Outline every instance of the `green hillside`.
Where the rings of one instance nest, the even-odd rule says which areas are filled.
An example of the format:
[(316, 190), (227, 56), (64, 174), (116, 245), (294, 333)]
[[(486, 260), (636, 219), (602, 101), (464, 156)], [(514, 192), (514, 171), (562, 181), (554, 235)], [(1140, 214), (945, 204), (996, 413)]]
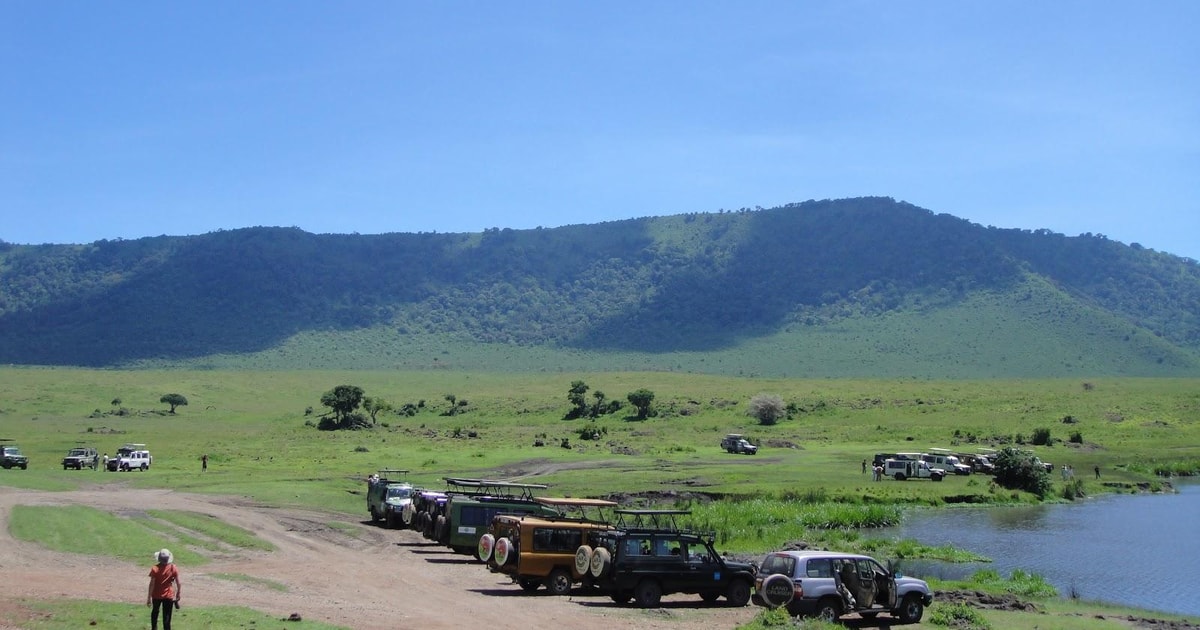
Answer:
[(1078, 375), (1182, 376), (1200, 374), (1200, 264), (1093, 234), (1069, 237), (1044, 231), (990, 229), (886, 198), (803, 202), (766, 210), (681, 215), (535, 230), (490, 229), (476, 234), (313, 235), (296, 229), (261, 228), (81, 245), (0, 246), (0, 362), (18, 364), (295, 369), (645, 370), (795, 377), (869, 376), (939, 378), (1032, 377)]

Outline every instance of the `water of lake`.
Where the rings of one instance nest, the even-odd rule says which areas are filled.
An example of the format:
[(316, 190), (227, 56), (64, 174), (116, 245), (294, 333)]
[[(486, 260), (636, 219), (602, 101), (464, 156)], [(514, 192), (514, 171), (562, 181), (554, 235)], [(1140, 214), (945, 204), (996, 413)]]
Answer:
[(953, 545), (991, 558), (994, 562), (983, 564), (908, 563), (899, 567), (909, 574), (956, 580), (988, 567), (1007, 577), (1014, 568), (1041, 575), (1065, 596), (1075, 593), (1082, 598), (1177, 614), (1200, 616), (1200, 483), (1176, 483), (1178, 494), (1106, 496), (1065, 505), (919, 510), (909, 511), (902, 526), (881, 530), (882, 535), (913, 539), (929, 545)]

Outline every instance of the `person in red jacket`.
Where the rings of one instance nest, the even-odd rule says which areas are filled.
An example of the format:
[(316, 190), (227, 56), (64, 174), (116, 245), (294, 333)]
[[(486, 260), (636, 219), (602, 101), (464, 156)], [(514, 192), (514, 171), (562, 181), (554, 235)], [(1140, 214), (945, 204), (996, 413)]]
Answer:
[(157, 630), (159, 613), (161, 607), (164, 630), (171, 630), (171, 620), (173, 608), (177, 607), (181, 594), (181, 583), (177, 567), (173, 563), (173, 557), (170, 551), (164, 548), (155, 554), (157, 564), (150, 569), (149, 575), (150, 579), (146, 603), (151, 609), (151, 630)]

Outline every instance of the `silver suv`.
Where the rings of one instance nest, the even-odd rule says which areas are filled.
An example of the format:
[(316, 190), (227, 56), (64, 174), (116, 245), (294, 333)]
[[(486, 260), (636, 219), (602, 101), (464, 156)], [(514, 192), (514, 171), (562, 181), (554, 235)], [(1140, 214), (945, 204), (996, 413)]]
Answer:
[[(924, 610), (933, 600), (932, 592), (925, 581), (891, 572), (869, 556), (829, 551), (781, 551), (767, 554), (763, 560), (756, 579), (756, 593), (762, 593), (763, 581), (773, 574), (783, 574), (792, 579), (793, 597), (786, 606), (789, 614), (814, 616), (833, 621), (845, 614), (855, 612), (869, 619), (884, 611), (904, 623), (915, 623), (921, 620)], [(753, 602), (762, 606), (770, 605), (756, 594)]]

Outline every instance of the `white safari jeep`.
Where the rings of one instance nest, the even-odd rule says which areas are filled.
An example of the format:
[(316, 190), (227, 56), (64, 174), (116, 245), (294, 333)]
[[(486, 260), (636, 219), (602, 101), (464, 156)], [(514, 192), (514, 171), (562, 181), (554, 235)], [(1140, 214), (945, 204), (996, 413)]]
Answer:
[(148, 470), (152, 463), (152, 458), (148, 450), (145, 450), (145, 444), (140, 444), (134, 445), (128, 444), (118, 449), (116, 456), (108, 461), (108, 471), (130, 471), (135, 470), (144, 471)]

